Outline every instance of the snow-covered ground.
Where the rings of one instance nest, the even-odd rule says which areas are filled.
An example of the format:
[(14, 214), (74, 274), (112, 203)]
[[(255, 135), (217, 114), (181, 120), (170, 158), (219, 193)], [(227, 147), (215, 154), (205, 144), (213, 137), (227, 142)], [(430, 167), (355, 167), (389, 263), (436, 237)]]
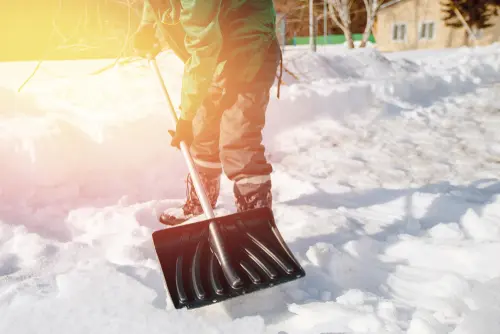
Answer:
[[(274, 168), (275, 218), (282, 234), (308, 274), (301, 280), (198, 310), (176, 310), (171, 306), (151, 240), (151, 233), (162, 228), (155, 220), (160, 210), (183, 201), (186, 168), (179, 152), (170, 147), (167, 129), (172, 128), (162, 92), (146, 63), (137, 62), (95, 75), (89, 74), (112, 61), (47, 62), (20, 93), (15, 92), (37, 64), (33, 63), (0, 63), (0, 333), (16, 334), (47, 333), (266, 333), (309, 334), (330, 333), (489, 334), (500, 333), (500, 154), (500, 44), (482, 48), (383, 55), (372, 49), (350, 51), (337, 48), (312, 54), (304, 50), (285, 53), (285, 67), (298, 78), (285, 73), (281, 100), (271, 99), (264, 139)], [(164, 53), (158, 59), (175, 102), (178, 106), (182, 65), (170, 53)], [(234, 210), (230, 183), (225, 178), (217, 214), (226, 214)]]

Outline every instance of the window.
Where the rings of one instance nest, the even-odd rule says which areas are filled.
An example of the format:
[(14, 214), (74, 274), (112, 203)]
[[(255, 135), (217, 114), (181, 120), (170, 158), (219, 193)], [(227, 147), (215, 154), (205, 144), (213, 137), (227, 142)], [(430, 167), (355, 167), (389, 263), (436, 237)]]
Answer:
[(393, 27), (392, 37), (393, 41), (405, 41), (406, 39), (407, 25), (403, 23), (404, 24), (394, 24)]
[(419, 38), (422, 39), (430, 40), (434, 38), (435, 31), (435, 26), (434, 22), (423, 22), (422, 24), (421, 22), (420, 29)]

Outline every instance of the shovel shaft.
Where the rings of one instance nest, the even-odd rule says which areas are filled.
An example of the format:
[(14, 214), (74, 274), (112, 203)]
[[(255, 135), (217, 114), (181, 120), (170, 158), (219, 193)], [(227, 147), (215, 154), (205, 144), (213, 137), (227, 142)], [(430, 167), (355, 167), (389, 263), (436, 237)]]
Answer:
[[(209, 226), (210, 236), (210, 242), (213, 250), (223, 270), (225, 276), (231, 286), (236, 289), (240, 287), (243, 283), (241, 279), (231, 265), (218, 228), (216, 224), (212, 222)], [(214, 219), (215, 215), (202, 184), (201, 180), (195, 166), (187, 144), (183, 141), (181, 141), (180, 148), (186, 162), (194, 186), (205, 215), (209, 219)], [(175, 124), (177, 123), (178, 117), (176, 113), (169, 94), (155, 59), (149, 59), (155, 72), (168, 104), (170, 113)]]
[[(207, 219), (215, 218), (213, 211), (205, 191), (201, 185), (201, 181), (198, 173), (194, 166), (194, 162), (189, 151), (189, 149), (185, 142), (182, 141), (180, 144), (180, 148), (183, 155), (187, 164), (188, 169), (190, 174), (193, 181), (194, 186)], [(157, 64), (153, 58), (150, 62), (158, 78), (163, 92), (168, 104), (170, 113), (175, 125), (178, 121), (178, 117), (175, 111), (174, 107), (167, 89)]]

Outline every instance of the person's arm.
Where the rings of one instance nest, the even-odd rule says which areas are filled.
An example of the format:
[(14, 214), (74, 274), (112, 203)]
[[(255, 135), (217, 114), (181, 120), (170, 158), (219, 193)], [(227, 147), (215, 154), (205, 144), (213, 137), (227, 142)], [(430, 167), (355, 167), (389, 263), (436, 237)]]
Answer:
[(185, 64), (182, 84), (181, 103), (181, 119), (188, 120), (192, 120), (206, 95), (211, 84), (217, 65), (219, 55), (222, 45), (222, 35), (219, 23), (219, 15), (221, 4), (221, 0), (182, 0), (182, 6), (180, 22), (186, 34), (185, 41), (185, 46), (190, 56)]

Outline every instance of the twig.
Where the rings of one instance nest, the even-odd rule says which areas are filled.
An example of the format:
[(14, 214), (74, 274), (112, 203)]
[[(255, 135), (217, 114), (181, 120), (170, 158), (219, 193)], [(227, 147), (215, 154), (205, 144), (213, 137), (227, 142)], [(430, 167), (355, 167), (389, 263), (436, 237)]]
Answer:
[(48, 45), (43, 55), (39, 61), (33, 72), (31, 74), (23, 83), (18, 89), (18, 92), (22, 92), (21, 91), (24, 87), (35, 75), (41, 66), (41, 65), (49, 52), (50, 46), (53, 38), (57, 31), (56, 25), (55, 22), (56, 18), (60, 16), (62, 11), (62, 4), (61, 0), (59, 2), (59, 9), (57, 14), (54, 18), (52, 22), (52, 30), (48, 40)]
[(284, 71), (293, 77), (294, 79), (299, 80), (300, 80), (297, 75), (296, 75), (285, 67), (284, 65), (283, 67)]
[[(289, 70), (284, 66), (283, 65), (283, 70), (294, 78), (295, 80), (300, 81), (300, 80), (297, 75), (296, 75)], [(282, 78), (281, 79), (281, 83), (285, 85), (287, 85), (286, 81)], [(275, 76), (278, 80), (279, 76), (276, 74), (277, 75)]]
[(31, 74), (23, 83), (18, 89), (18, 92), (22, 92), (21, 91), (26, 84), (32, 79), (40, 67), (43, 61), (43, 59), (40, 59), (38, 62), (38, 63), (34, 70)]
[(102, 68), (90, 73), (90, 75), (96, 75), (104, 72), (116, 66), (117, 64), (122, 65), (129, 64), (143, 59), (138, 57), (136, 58), (127, 58), (121, 61), (119, 61), (120, 58), (116, 59), (118, 60), (116, 61), (111, 64), (107, 65)]
[(130, 42), (132, 28), (131, 25), (131, 5), (129, 0), (127, 0), (128, 14), (128, 20), (127, 33), (126, 35), (124, 44), (122, 49), (119, 55), (115, 61), (113, 65), (113, 67), (117, 65), (118, 63), (120, 58), (122, 58), (125, 53)]
[(119, 54), (112, 64), (108, 65), (103, 68), (91, 73), (91, 75), (96, 75), (101, 73), (109, 69), (114, 68), (117, 64), (124, 65), (122, 64), (127, 64), (135, 61), (139, 59), (134, 59), (130, 60), (130, 58), (120, 62), (120, 60), (126, 52), (128, 46), (130, 42), (131, 34), (131, 10), (132, 4), (131, 6), (130, 0), (127, 0), (128, 14), (128, 24), (127, 33), (123, 47)]

